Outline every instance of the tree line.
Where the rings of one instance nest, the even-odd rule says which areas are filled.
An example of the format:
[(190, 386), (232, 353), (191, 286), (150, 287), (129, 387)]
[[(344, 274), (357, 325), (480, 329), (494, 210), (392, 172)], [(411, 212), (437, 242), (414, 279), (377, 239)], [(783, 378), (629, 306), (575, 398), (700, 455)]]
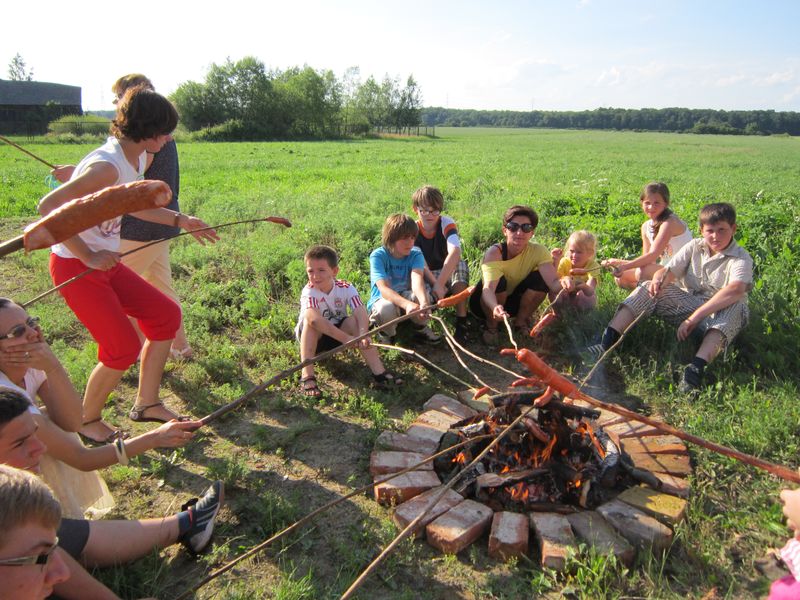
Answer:
[(800, 112), (778, 112), (771, 110), (731, 111), (707, 109), (670, 108), (660, 109), (629, 109), (603, 108), (581, 111), (515, 111), (452, 109), (440, 107), (430, 107), (422, 109), (422, 123), (429, 126), (538, 128), (632, 130), (750, 135), (786, 134), (800, 136)]
[(377, 127), (400, 130), (419, 125), (422, 99), (421, 91), (413, 76), (409, 75), (403, 85), (397, 77), (386, 76), (380, 82), (371, 76), (362, 82), (358, 67), (349, 68), (340, 79), (331, 70), (317, 70), (307, 66), (278, 70), (267, 70), (263, 62), (253, 57), (246, 57), (235, 62), (228, 59), (223, 64), (212, 64), (203, 82), (188, 81), (180, 85), (171, 96), (181, 115), (181, 121), (188, 130), (195, 132), (198, 139), (215, 140), (250, 140), (326, 138), (363, 133)]

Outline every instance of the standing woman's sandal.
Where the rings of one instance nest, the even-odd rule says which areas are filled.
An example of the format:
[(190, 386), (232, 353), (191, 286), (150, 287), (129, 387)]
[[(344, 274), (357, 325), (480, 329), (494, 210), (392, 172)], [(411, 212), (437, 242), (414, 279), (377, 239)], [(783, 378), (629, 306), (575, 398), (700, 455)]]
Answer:
[[(171, 420), (186, 421), (190, 421), (192, 417), (175, 415), (172, 411), (165, 406), (162, 401), (142, 406), (134, 406), (129, 413), (129, 420), (136, 422), (156, 422), (165, 423)], [(162, 407), (168, 412), (174, 415), (166, 419), (162, 417), (150, 417), (146, 416), (147, 410), (156, 407)]]
[(312, 398), (321, 398), (323, 394), (317, 383), (317, 379), (315, 375), (310, 375), (300, 379), (300, 391), (304, 396)]
[[(80, 436), (86, 444), (96, 447), (112, 443), (117, 439), (127, 439), (129, 434), (119, 429), (114, 429), (104, 423), (103, 423), (110, 431), (104, 439), (97, 439), (81, 432), (78, 432)], [(102, 422), (102, 416), (83, 423), (82, 426), (90, 425), (95, 423)]]

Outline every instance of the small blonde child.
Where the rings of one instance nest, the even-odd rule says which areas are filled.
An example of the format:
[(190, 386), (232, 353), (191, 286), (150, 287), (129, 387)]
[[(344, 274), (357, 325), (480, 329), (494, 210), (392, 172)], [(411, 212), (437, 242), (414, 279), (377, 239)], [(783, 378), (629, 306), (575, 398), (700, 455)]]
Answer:
[[(585, 230), (580, 230), (572, 233), (568, 238), (565, 251), (559, 248), (552, 249), (553, 263), (556, 268), (562, 291), (557, 304), (568, 305), (583, 310), (588, 310), (596, 307), (597, 299), (595, 291), (598, 281), (596, 276), (601, 267), (595, 259), (596, 251), (596, 239), (593, 234)], [(555, 301), (557, 294), (550, 292), (550, 301)]]

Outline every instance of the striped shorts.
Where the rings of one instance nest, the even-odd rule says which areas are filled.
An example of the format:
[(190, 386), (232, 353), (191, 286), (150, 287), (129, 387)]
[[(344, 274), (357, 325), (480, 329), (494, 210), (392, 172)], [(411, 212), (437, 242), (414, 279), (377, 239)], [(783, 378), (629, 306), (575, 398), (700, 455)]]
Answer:
[[(638, 316), (645, 312), (645, 317), (655, 314), (668, 322), (677, 326), (687, 318), (698, 308), (704, 304), (708, 299), (702, 296), (694, 295), (675, 285), (670, 285), (664, 288), (655, 299), (649, 293), (647, 287), (650, 282), (643, 282), (621, 303)], [(746, 326), (749, 316), (749, 311), (746, 301), (740, 301), (708, 316), (696, 328), (704, 334), (713, 329), (717, 330), (723, 335), (725, 347)]]

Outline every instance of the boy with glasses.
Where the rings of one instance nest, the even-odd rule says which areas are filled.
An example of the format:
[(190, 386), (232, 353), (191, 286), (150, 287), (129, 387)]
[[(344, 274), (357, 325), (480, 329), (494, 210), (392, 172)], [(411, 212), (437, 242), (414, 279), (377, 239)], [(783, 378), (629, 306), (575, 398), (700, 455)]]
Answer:
[[(431, 290), (435, 300), (460, 293), (469, 286), (469, 274), (467, 264), (462, 258), (461, 243), (456, 223), (451, 217), (442, 214), (444, 201), (442, 193), (436, 187), (424, 186), (415, 191), (412, 197), (412, 208), (419, 218), (417, 224), (419, 231), (414, 244), (421, 250), (426, 263), (424, 277)], [(466, 300), (456, 305), (456, 318), (455, 339), (461, 343), (466, 342), (466, 331), (467, 311)]]

